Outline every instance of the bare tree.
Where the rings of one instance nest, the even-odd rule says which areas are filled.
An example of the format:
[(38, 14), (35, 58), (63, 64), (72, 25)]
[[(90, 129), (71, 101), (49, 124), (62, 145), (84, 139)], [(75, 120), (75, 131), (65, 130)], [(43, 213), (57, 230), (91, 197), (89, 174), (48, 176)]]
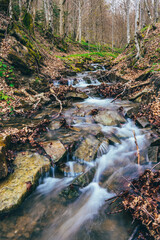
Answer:
[(60, 28), (59, 32), (60, 30), (60, 36), (63, 37), (64, 35), (64, 5), (66, 1), (67, 0), (60, 0), (59, 4), (60, 10), (60, 18), (59, 23), (60, 21), (59, 30)]
[(130, 0), (127, 0), (126, 8), (127, 22), (127, 43), (131, 42), (130, 41)]
[(77, 8), (78, 6), (78, 29), (77, 33), (76, 40), (80, 40), (78, 41), (81, 42), (82, 36), (82, 7), (83, 3), (82, 0), (79, 0), (78, 3)]
[(13, 7), (12, 3), (13, 5), (12, 0), (10, 0), (9, 3), (9, 16), (11, 20), (13, 17)]
[(114, 21), (115, 7), (115, 0), (112, 0), (112, 49), (113, 51), (114, 43)]
[(138, 35), (139, 21), (139, 12), (140, 0), (136, 0), (135, 7), (135, 41), (137, 52), (136, 58), (139, 58), (140, 56), (140, 48), (138, 40)]
[(147, 11), (147, 13), (151, 21), (152, 22), (153, 22), (151, 13), (149, 8), (148, 1), (146, 0), (144, 0)]
[(158, 22), (158, 0), (154, 0), (154, 23)]

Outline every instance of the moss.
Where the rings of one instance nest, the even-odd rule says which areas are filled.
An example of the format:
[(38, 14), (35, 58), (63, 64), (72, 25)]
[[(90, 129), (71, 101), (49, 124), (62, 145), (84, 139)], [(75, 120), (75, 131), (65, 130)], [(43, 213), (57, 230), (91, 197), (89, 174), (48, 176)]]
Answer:
[(11, 52), (8, 54), (8, 59), (12, 61), (13, 66), (17, 69), (21, 71), (21, 73), (26, 74), (24, 75), (29, 75), (33, 72), (25, 62), (17, 55)]
[(79, 68), (77, 68), (72, 65), (70, 66), (73, 71), (77, 72), (81, 72), (81, 69)]
[(29, 31), (31, 33), (33, 33), (34, 32), (33, 21), (32, 17), (30, 13), (26, 12), (22, 21), (24, 25)]
[(150, 26), (147, 26), (141, 29), (141, 33), (145, 32), (148, 28)]

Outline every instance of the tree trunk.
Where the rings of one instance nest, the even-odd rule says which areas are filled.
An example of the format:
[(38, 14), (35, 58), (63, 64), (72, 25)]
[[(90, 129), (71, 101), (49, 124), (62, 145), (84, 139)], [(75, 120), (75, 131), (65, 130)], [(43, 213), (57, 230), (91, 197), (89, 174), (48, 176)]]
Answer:
[(11, 20), (13, 17), (13, 11), (12, 0), (10, 0), (9, 5), (9, 16)]
[(135, 41), (137, 52), (136, 58), (139, 58), (140, 56), (140, 47), (138, 39), (138, 35), (137, 32), (138, 34), (139, 22), (139, 12), (140, 0), (136, 0), (135, 11)]
[(149, 17), (151, 21), (152, 23), (153, 21), (152, 16), (149, 8), (148, 1), (146, 0), (144, 0), (147, 11)]
[(158, 21), (158, 0), (154, 0), (154, 23), (157, 23)]
[(127, 20), (127, 42), (129, 45), (130, 39), (130, 10), (129, 12), (130, 8), (130, 0), (127, 0), (127, 6), (126, 10)]
[(145, 15), (144, 12), (145, 14), (144, 7), (145, 7), (144, 4), (144, 0), (141, 0), (140, 3), (140, 28), (143, 28), (145, 25)]
[(29, 14), (31, 10), (31, 1), (33, 0), (29, 0), (28, 2), (27, 11)]
[(49, 0), (48, 3), (49, 8), (48, 11), (49, 18), (48, 16), (49, 21), (49, 25), (52, 31), (52, 34), (54, 32), (53, 19), (53, 9), (52, 0)]
[(22, 16), (22, 0), (19, 0), (19, 5), (20, 17), (19, 18), (21, 22)]
[(59, 4), (60, 8), (60, 36), (63, 37), (64, 35), (64, 0), (60, 0), (60, 6)]
[(82, 34), (82, 13), (81, 4), (81, 0), (79, 0), (78, 7), (78, 29), (77, 34), (76, 41), (79, 41), (81, 44)]
[(115, 0), (112, 0), (112, 51), (114, 47), (114, 21), (115, 7)]

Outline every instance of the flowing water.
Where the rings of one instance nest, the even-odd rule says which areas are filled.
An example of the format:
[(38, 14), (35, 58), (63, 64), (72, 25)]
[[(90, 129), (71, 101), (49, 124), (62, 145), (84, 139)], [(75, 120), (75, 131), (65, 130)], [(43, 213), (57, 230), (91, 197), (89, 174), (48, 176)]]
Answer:
[[(91, 135), (96, 136), (99, 132), (103, 137), (99, 146), (96, 159), (91, 161), (86, 161), (76, 157), (72, 154), (68, 154), (66, 161), (67, 161), (63, 171), (59, 172), (56, 167), (51, 169), (51, 171), (39, 180), (39, 185), (33, 194), (25, 200), (21, 206), (13, 213), (0, 220), (0, 239), (3, 240), (11, 239), (16, 240), (23, 240), (27, 239), (34, 240), (78, 240), (82, 239), (87, 240), (127, 240), (131, 235), (135, 227), (132, 223), (131, 217), (124, 213), (109, 215), (108, 213), (113, 209), (106, 200), (113, 197), (123, 189), (128, 187), (128, 182), (139, 175), (139, 172), (147, 167), (145, 164), (140, 167), (136, 165), (136, 146), (133, 131), (135, 131), (139, 148), (147, 162), (147, 148), (150, 144), (150, 133), (137, 128), (133, 122), (129, 119), (124, 123), (112, 126), (103, 125), (102, 123), (96, 123), (90, 115), (85, 113), (96, 109), (111, 110), (115, 115), (119, 107), (123, 105), (124, 109), (131, 108), (131, 103), (118, 101), (115, 103), (111, 103), (111, 99), (102, 99), (90, 97), (83, 102), (75, 103), (74, 107), (65, 111), (64, 114), (66, 120), (73, 129), (65, 129), (49, 130), (42, 138), (44, 141), (54, 139), (59, 139), (64, 143), (72, 142)], [(94, 167), (96, 168), (95, 174), (92, 181), (85, 187), (80, 189), (80, 195), (76, 200), (69, 202), (65, 201), (60, 194), (62, 190), (72, 183), (73, 179), (78, 176)], [(82, 73), (77, 76), (75, 85), (73, 79), (69, 79), (68, 84), (71, 84), (82, 89), (90, 86), (100, 84), (97, 79), (86, 81), (83, 79), (90, 73)], [(105, 141), (104, 137), (110, 137), (111, 144)]]

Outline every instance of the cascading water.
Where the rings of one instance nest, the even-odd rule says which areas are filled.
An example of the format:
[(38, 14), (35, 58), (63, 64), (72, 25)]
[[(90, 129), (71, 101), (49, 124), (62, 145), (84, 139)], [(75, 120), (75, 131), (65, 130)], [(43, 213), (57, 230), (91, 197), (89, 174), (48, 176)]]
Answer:
[[(74, 156), (72, 158), (68, 157), (65, 168), (61, 170), (61, 177), (56, 177), (56, 169), (51, 168), (51, 174), (40, 181), (40, 184), (35, 191), (12, 216), (1, 220), (0, 239), (5, 240), (9, 239), (20, 240), (24, 239), (37, 240), (79, 240), (83, 238), (86, 240), (117, 240), (127, 240), (132, 233), (127, 230), (132, 228), (130, 222), (123, 215), (116, 217), (107, 217), (102, 210), (106, 200), (114, 195), (121, 186), (121, 179), (126, 178), (126, 172), (131, 179), (139, 174), (138, 170), (139, 168), (136, 163), (136, 149), (135, 140), (133, 134), (134, 130), (140, 151), (145, 151), (149, 145), (149, 133), (143, 131), (137, 128), (133, 122), (129, 120), (118, 126), (105, 126), (101, 123), (95, 123), (92, 116), (80, 114), (80, 117), (75, 109), (67, 110), (64, 114), (66, 120), (71, 122), (70, 123), (74, 130), (69, 130), (71, 135), (76, 127), (85, 137), (89, 134), (97, 134), (95, 130), (95, 124), (101, 135), (105, 136), (116, 135), (119, 141), (115, 142), (111, 139), (112, 145), (107, 142), (104, 138), (98, 146), (97, 157), (95, 160), (90, 162), (82, 161)], [(79, 189), (80, 195), (78, 199), (69, 204), (64, 204), (59, 193), (71, 183), (75, 177), (93, 168), (97, 168), (92, 180), (86, 187)], [(81, 108), (90, 111), (94, 109), (112, 109), (116, 113), (118, 108), (123, 102), (111, 103), (111, 99), (89, 98), (78, 105), (78, 110)], [(56, 131), (57, 138), (61, 138), (65, 131)], [(77, 86), (84, 86), (84, 82), (78, 79)], [(49, 134), (50, 138), (55, 137), (55, 132)], [(78, 74), (77, 78), (82, 79), (83, 74)], [(72, 115), (75, 121), (70, 121), (71, 117)], [(100, 83), (94, 82), (95, 86)], [(86, 86), (91, 85), (85, 82)], [(73, 84), (71, 80), (69, 84)], [(74, 168), (77, 167), (77, 172)], [(125, 102), (124, 105), (129, 104)]]

